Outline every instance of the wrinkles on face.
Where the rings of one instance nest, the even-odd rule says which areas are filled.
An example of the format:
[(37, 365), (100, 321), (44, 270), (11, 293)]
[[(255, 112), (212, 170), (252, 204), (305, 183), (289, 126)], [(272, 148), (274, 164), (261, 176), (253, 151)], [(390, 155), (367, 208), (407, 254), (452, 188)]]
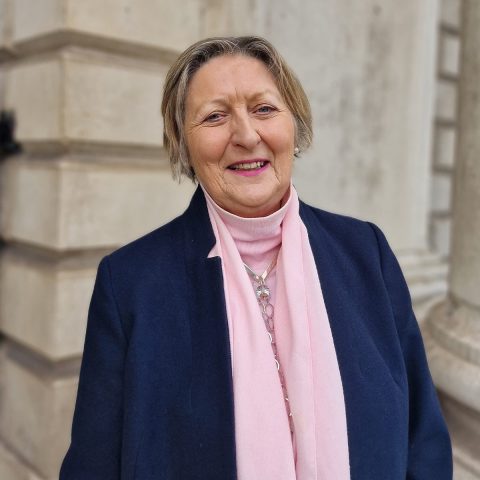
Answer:
[[(217, 203), (228, 211), (245, 216), (263, 216), (277, 209), (290, 184), (293, 155), (295, 130), (293, 116), (284, 103), (271, 74), (262, 62), (254, 58), (242, 56), (224, 56), (212, 59), (197, 71), (191, 81), (186, 101), (185, 133), (192, 166), (198, 179)], [(255, 166), (248, 169), (231, 166), (245, 163)]]

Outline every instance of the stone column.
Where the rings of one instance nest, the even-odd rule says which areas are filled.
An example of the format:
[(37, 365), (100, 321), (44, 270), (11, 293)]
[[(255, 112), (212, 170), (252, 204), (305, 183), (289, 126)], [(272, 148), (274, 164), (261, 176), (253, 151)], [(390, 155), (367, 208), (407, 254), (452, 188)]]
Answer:
[(116, 1), (78, 0), (0, 0), (0, 96), (4, 107), (16, 111), (17, 137), (25, 150), (22, 156), (8, 158), (1, 166), (1, 217), (0, 234), (4, 242), (0, 257), (0, 329), (3, 340), (0, 356), (0, 478), (7, 480), (54, 480), (68, 445), (88, 308), (95, 273), (100, 258), (113, 249), (155, 228), (182, 211), (189, 199), (193, 186), (189, 181), (178, 186), (171, 179), (168, 163), (162, 147), (161, 93), (165, 72), (179, 51), (199, 37), (199, 1), (183, 1), (181, 10), (170, 1), (148, 0)]
[(480, 479), (480, 79), (480, 57), (478, 53), (480, 46), (480, 3), (476, 0), (464, 0), (463, 12), (462, 43), (463, 49), (461, 67), (459, 97), (459, 122), (458, 147), (454, 191), (451, 271), (448, 299), (433, 310), (427, 323), (429, 333), (428, 346), (432, 374), (437, 385), (442, 392), (443, 405), (453, 440), (456, 465), (456, 480)]

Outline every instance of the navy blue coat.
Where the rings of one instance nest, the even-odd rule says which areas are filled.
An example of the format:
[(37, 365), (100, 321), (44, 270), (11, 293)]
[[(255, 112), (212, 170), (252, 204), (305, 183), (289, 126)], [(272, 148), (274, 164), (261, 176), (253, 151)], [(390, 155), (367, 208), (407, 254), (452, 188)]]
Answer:
[[(215, 242), (203, 194), (199, 188), (185, 213), (166, 225), (106, 256), (100, 263), (90, 306), (70, 447), (61, 466), (60, 480), (232, 480), (236, 478), (233, 394), (228, 329), (220, 258), (206, 258)], [(413, 313), (409, 293), (399, 266), (381, 231), (373, 224), (316, 209), (301, 202), (300, 214), (307, 229), (321, 283), (338, 359), (345, 396), (351, 473), (351, 480), (451, 480), (452, 460), (450, 440), (431, 379), (418, 326)]]

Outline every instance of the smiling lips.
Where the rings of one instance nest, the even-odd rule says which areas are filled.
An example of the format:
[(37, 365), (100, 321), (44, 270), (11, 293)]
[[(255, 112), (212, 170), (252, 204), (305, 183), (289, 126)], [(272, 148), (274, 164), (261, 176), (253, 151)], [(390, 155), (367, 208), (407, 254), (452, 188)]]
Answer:
[(267, 160), (254, 160), (252, 161), (248, 161), (238, 162), (233, 164), (228, 167), (229, 170), (236, 174), (239, 174), (245, 176), (252, 176), (257, 175), (264, 171), (268, 167), (269, 163)]

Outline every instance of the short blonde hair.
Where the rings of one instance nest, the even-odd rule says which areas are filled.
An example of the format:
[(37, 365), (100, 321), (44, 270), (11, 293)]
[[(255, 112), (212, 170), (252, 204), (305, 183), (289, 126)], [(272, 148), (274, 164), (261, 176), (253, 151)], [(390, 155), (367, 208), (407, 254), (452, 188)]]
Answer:
[(243, 36), (241, 37), (217, 37), (201, 40), (190, 46), (181, 54), (168, 71), (165, 82), (161, 109), (164, 120), (164, 144), (169, 156), (173, 177), (179, 181), (183, 174), (195, 182), (195, 174), (190, 162), (184, 129), (186, 99), (190, 82), (197, 70), (211, 59), (223, 55), (243, 55), (255, 58), (263, 62), (272, 74), (278, 89), (294, 118), (295, 128), (295, 144), (299, 151), (305, 151), (312, 143), (312, 119), (309, 101), (299, 80), (272, 44), (263, 38), (256, 36)]

